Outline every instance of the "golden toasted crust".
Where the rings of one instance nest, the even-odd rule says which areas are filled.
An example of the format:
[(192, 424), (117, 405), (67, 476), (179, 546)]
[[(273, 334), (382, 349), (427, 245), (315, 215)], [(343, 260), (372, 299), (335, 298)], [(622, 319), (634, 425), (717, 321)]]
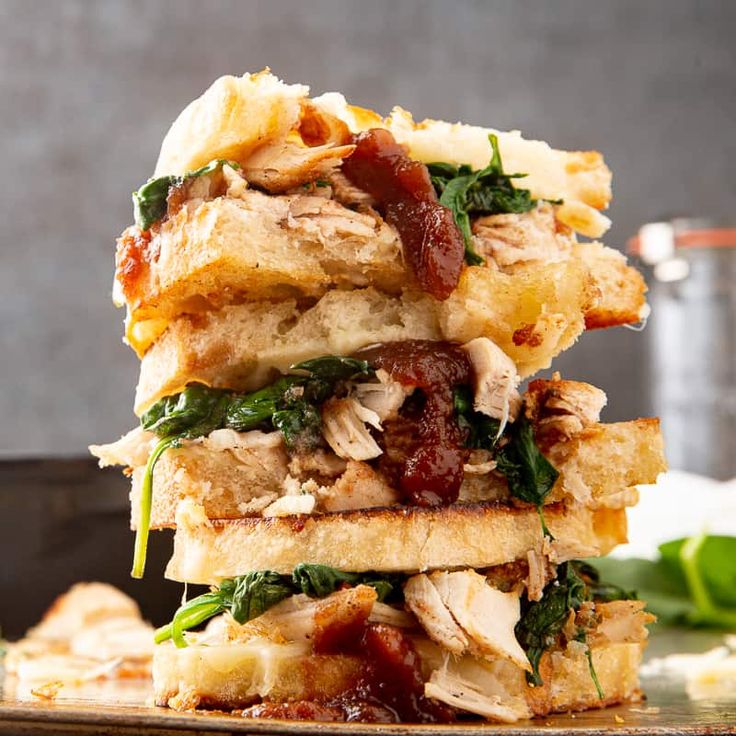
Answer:
[(594, 285), (599, 294), (595, 304), (585, 312), (585, 329), (604, 328), (616, 325), (632, 324), (642, 320), (646, 315), (647, 306), (645, 296), (647, 289), (643, 276), (635, 269), (628, 265), (624, 256), (619, 252), (596, 243), (575, 244), (574, 249), (575, 255), (588, 265)]
[[(212, 450), (195, 443), (169, 450), (160, 458), (155, 469), (151, 528), (174, 526), (177, 507), (180, 501), (188, 499), (202, 506), (207, 517), (214, 519), (236, 519), (243, 516), (257, 516), (263, 508), (286, 493), (285, 481), (289, 473), (289, 460), (282, 445)], [(658, 419), (642, 419), (630, 422), (593, 425), (568, 441), (557, 441), (543, 449), (560, 473), (560, 477), (546, 500), (546, 504), (573, 499), (592, 508), (622, 508), (634, 505), (638, 499), (637, 485), (653, 483), (666, 466)], [(480, 476), (468, 475), (460, 496), (461, 502), (482, 502), (509, 498), (505, 478), (493, 473)], [(135, 528), (144, 469), (141, 464), (132, 470), (131, 525)], [(363, 491), (360, 474), (353, 469), (347, 476), (353, 492), (359, 499)], [(340, 482), (342, 474), (338, 472), (333, 478), (322, 480), (320, 484), (327, 488)], [(373, 483), (373, 474), (366, 474), (365, 484)], [(368, 468), (365, 462), (353, 465)]]
[[(154, 697), (157, 705), (182, 710), (199, 708), (238, 709), (263, 701), (269, 703), (286, 703), (296, 701), (328, 701), (341, 694), (350, 694), (360, 674), (361, 659), (357, 656), (284, 653), (279, 657), (278, 649), (286, 649), (291, 645), (270, 645), (268, 664), (264, 673), (265, 653), (261, 655), (253, 645), (232, 644), (178, 649), (169, 644), (157, 646), (154, 655)], [(618, 642), (592, 647), (593, 663), (605, 697), (600, 698), (591, 679), (587, 659), (580, 646), (543, 656), (541, 666), (545, 679), (543, 687), (533, 688), (526, 685), (523, 670), (498, 662), (492, 692), (486, 693), (491, 700), (498, 695), (502, 712), (507, 710), (518, 718), (547, 715), (551, 713), (592, 709), (640, 699), (638, 673), (645, 642)], [(414, 642), (421, 653), (433, 646), (420, 639)], [(431, 677), (430, 657), (423, 661), (426, 678)]]
[[(180, 509), (174, 541), (174, 552), (165, 572), (168, 578), (184, 582), (210, 584), (254, 570), (266, 569), (288, 574), (300, 562), (318, 563), (349, 571), (411, 572), (447, 568), (484, 568), (520, 559), (543, 541), (539, 517), (535, 509), (523, 509), (491, 504), (474, 504), (435, 508), (370, 509), (320, 515), (209, 521), (200, 507)], [(556, 504), (545, 508), (545, 519), (555, 539), (552, 548), (559, 561), (576, 557), (605, 555), (618, 544), (626, 542), (626, 518), (624, 509), (602, 509), (594, 511), (580, 505)]]
[[(387, 294), (373, 288), (329, 291), (311, 306), (295, 299), (247, 302), (204, 311), (161, 322), (163, 332), (143, 356), (134, 409), (138, 415), (158, 399), (181, 390), (189, 381), (249, 391), (258, 387), (276, 370), (285, 371), (296, 362), (324, 354), (348, 354), (368, 344), (416, 338), (465, 342), (483, 335), (491, 339), (513, 359), (523, 377), (550, 366), (552, 359), (573, 344), (589, 320), (599, 327), (638, 321), (643, 303), (644, 285), (637, 271), (621, 263), (617, 253), (590, 243), (579, 247), (590, 250), (585, 266), (580, 258), (550, 264), (530, 263), (516, 266), (511, 273), (473, 266), (465, 270), (457, 288), (446, 302), (438, 302), (425, 294), (409, 290), (400, 295)], [(226, 290), (224, 298), (233, 296)]]

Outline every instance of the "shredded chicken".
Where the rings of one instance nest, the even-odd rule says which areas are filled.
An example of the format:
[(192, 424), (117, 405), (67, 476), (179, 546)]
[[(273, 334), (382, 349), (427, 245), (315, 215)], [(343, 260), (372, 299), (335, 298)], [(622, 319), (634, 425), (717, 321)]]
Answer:
[(457, 655), (464, 653), (469, 647), (469, 640), (463, 629), (459, 626), (448, 609), (444, 604), (437, 588), (426, 574), (420, 574), (409, 578), (404, 587), (405, 602), (432, 640), (440, 644), (446, 650)]
[(383, 477), (367, 464), (350, 460), (344, 473), (331, 487), (321, 489), (319, 493), (320, 502), (325, 511), (332, 512), (391, 506), (399, 502), (399, 497), (397, 492)]
[(335, 201), (318, 195), (305, 194), (288, 196), (286, 216), (284, 226), (290, 230), (298, 231), (302, 238), (326, 243), (340, 237), (350, 236), (375, 242), (377, 235), (385, 242), (387, 253), (401, 248), (397, 233), (384, 223), (378, 224), (375, 218), (369, 214), (348, 210)]
[(541, 549), (538, 550), (529, 550), (527, 554), (528, 572), (525, 582), (528, 598), (533, 601), (537, 601), (541, 599), (545, 586), (555, 577), (556, 569), (547, 556), (542, 553)]
[(316, 500), (313, 495), (306, 493), (301, 493), (297, 495), (286, 495), (282, 496), (266, 507), (262, 512), (263, 517), (274, 517), (304, 514), (310, 514), (314, 511)]
[(146, 431), (139, 426), (133, 429), (114, 442), (102, 445), (90, 445), (89, 450), (91, 454), (98, 458), (100, 467), (119, 465), (129, 467), (134, 467), (146, 464), (150, 453), (158, 440), (154, 434)]
[(371, 613), (368, 619), (369, 622), (389, 625), (401, 628), (412, 628), (416, 627), (417, 621), (410, 613), (385, 603), (376, 601), (373, 605)]
[(645, 640), (648, 635), (646, 625), (655, 621), (656, 617), (645, 610), (645, 602), (636, 600), (620, 600), (596, 605), (596, 612), (598, 616), (598, 624), (591, 639), (592, 644), (621, 643), (639, 642)]
[(468, 355), (474, 370), (475, 384), (474, 409), (500, 421), (499, 436), (502, 432), (508, 420), (514, 421), (521, 407), (521, 398), (517, 388), (520, 382), (514, 362), (488, 338), (479, 337), (462, 346)]
[(398, 416), (398, 412), (407, 397), (413, 393), (414, 388), (405, 386), (398, 382), (391, 379), (388, 373), (380, 368), (376, 373), (377, 382), (364, 382), (353, 385), (352, 393), (362, 405), (375, 413), (381, 422), (394, 419)]
[(329, 177), (329, 182), (332, 189), (332, 197), (341, 204), (349, 208), (374, 207), (376, 203), (373, 197), (368, 193), (354, 185), (341, 171), (337, 170), (331, 173)]
[(476, 449), (471, 451), (468, 461), (464, 466), (464, 472), (468, 475), (486, 475), (497, 467), (496, 461), (492, 459), (492, 454), (489, 450)]
[(589, 384), (581, 382), (562, 380), (559, 373), (555, 373), (551, 380), (535, 380), (530, 383), (526, 395), (526, 413), (535, 425), (537, 432), (540, 436), (570, 438), (599, 421), (600, 413), (607, 401), (606, 394), (601, 390)]
[(383, 452), (367, 428), (366, 423), (380, 431), (382, 429), (380, 420), (377, 414), (363, 405), (355, 398), (350, 397), (342, 399), (329, 399), (322, 407), (323, 435), (328, 444), (339, 457), (355, 460), (368, 460), (379, 456)]
[(509, 684), (514, 682), (516, 674), (508, 669), (514, 666), (504, 661), (489, 662), (468, 657), (453, 659), (445, 656), (444, 661), (434, 670), (425, 686), (425, 695), (462, 710), (477, 714), (496, 721), (512, 723), (518, 720), (531, 717), (532, 712), (525, 698), (516, 693), (509, 692)]
[(273, 193), (281, 193), (306, 182), (310, 182), (322, 177), (327, 177), (331, 172), (342, 164), (343, 159), (350, 155), (355, 149), (354, 145), (335, 146), (330, 144), (312, 147), (306, 147), (295, 142), (288, 141), (261, 148), (249, 157), (242, 170), (244, 176), (248, 181)]
[(556, 220), (554, 207), (547, 203), (540, 203), (536, 208), (526, 213), (493, 215), (479, 218), (473, 223), (473, 241), (476, 251), (486, 257), (491, 259), (502, 269), (521, 263), (532, 261), (541, 261), (547, 263), (563, 261), (570, 258), (574, 238), (571, 229)]
[(432, 639), (455, 655), (468, 651), (479, 656), (502, 657), (527, 670), (530, 666), (527, 657), (515, 637), (514, 628), (520, 617), (519, 591), (503, 592), (490, 586), (484, 577), (471, 569), (457, 572), (438, 572), (414, 577), (426, 579), (413, 582), (414, 578), (409, 579), (405, 588), (405, 596), (407, 604)]

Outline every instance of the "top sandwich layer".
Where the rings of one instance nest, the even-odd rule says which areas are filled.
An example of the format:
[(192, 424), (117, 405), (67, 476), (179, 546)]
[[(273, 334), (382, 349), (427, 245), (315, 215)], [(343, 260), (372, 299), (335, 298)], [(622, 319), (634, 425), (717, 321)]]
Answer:
[[(137, 223), (120, 237), (117, 256), (116, 301), (129, 307), (127, 338), (141, 356), (177, 317), (227, 305), (269, 299), (315, 300), (334, 289), (373, 287), (396, 298), (403, 290), (423, 292), (442, 303), (464, 283), (494, 271), (513, 276), (520, 268), (573, 261), (586, 273), (588, 282), (578, 308), (580, 325), (600, 326), (638, 320), (643, 306), (643, 284), (633, 270), (594, 265), (575, 245), (575, 231), (595, 238), (605, 231), (609, 221), (598, 212), (610, 201), (610, 173), (598, 153), (557, 152), (544, 143), (472, 126), (428, 121), (415, 125), (408, 113), (397, 108), (388, 119), (348, 105), (341, 96), (332, 94), (309, 101), (306, 87), (285, 85), (266, 72), (241, 78), (223, 77), (182, 112), (165, 138), (155, 176), (135, 194)], [(619, 315), (595, 314), (601, 303), (620, 305)], [(467, 298), (458, 309), (468, 309)]]

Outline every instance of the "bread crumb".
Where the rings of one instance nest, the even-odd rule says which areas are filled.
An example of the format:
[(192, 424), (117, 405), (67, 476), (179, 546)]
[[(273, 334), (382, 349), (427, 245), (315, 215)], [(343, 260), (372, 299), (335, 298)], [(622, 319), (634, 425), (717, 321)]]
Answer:
[(31, 694), (35, 697), (47, 700), (52, 700), (56, 698), (59, 692), (64, 685), (62, 681), (56, 680), (58, 681), (51, 681), (31, 690)]
[(623, 724), (625, 722), (624, 718), (620, 716), (617, 714), (615, 714), (614, 717), (615, 722), (619, 724)]

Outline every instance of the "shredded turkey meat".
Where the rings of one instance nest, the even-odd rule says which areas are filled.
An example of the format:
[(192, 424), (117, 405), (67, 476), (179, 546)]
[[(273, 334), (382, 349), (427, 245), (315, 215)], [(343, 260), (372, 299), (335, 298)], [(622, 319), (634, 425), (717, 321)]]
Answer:
[(529, 663), (515, 636), (514, 628), (520, 617), (520, 598), (518, 590), (506, 593), (490, 586), (485, 577), (472, 570), (453, 572), (437, 572), (415, 576), (408, 581), (405, 587), (405, 603), (416, 616), (431, 638), (449, 651), (459, 655), (468, 651), (478, 656), (499, 657), (507, 659), (523, 669), (529, 669)]
[(243, 175), (248, 182), (261, 187), (272, 193), (281, 193), (299, 185), (329, 176), (331, 172), (342, 164), (343, 159), (350, 155), (356, 146), (350, 145), (338, 146), (328, 145), (308, 147), (292, 142), (286, 142), (260, 149), (250, 157), (243, 167)]
[(529, 384), (526, 394), (526, 412), (530, 420), (534, 423), (538, 437), (549, 439), (569, 439), (599, 421), (601, 412), (607, 401), (606, 393), (590, 384), (574, 381), (562, 380), (559, 373), (555, 373), (551, 380), (535, 380)]
[(352, 388), (352, 393), (362, 405), (375, 413), (381, 422), (396, 419), (399, 410), (408, 396), (413, 393), (414, 387), (404, 385), (391, 379), (388, 373), (380, 368), (376, 373), (377, 382), (366, 382), (355, 384)]
[(381, 449), (369, 431), (367, 424), (380, 431), (382, 427), (378, 415), (363, 405), (356, 399), (352, 397), (341, 399), (329, 399), (322, 407), (323, 436), (336, 455), (345, 459), (362, 461), (371, 459), (383, 454)]
[(498, 436), (502, 433), (508, 421), (515, 421), (522, 403), (520, 394), (517, 389), (520, 381), (515, 364), (500, 348), (488, 338), (479, 337), (461, 346), (467, 354), (473, 367), (474, 377), (474, 410), (500, 421)]
[(574, 237), (571, 229), (556, 220), (554, 207), (547, 203), (541, 203), (534, 209), (526, 213), (490, 215), (476, 219), (472, 226), (474, 247), (478, 253), (491, 260), (502, 269), (533, 260), (550, 263), (566, 260), (571, 256)]

